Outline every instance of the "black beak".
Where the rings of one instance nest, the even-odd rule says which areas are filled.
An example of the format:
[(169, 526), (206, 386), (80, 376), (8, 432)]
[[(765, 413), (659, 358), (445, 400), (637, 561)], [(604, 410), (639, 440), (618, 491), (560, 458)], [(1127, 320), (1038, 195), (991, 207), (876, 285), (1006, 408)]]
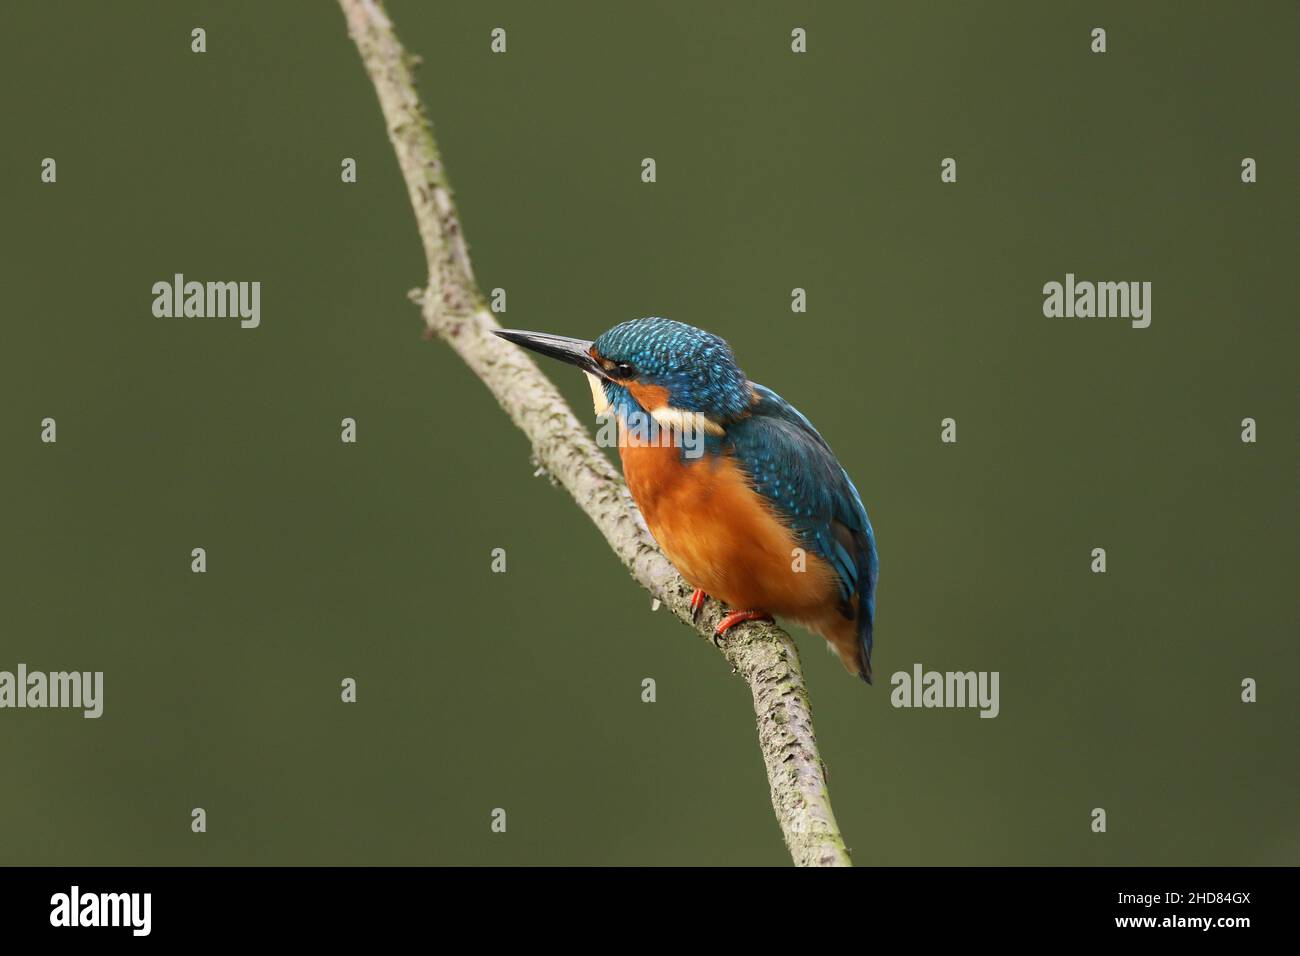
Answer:
[(575, 366), (600, 378), (607, 379), (608, 375), (598, 362), (591, 355), (592, 342), (578, 339), (544, 333), (502, 329), (492, 329), (494, 334), (524, 348)]

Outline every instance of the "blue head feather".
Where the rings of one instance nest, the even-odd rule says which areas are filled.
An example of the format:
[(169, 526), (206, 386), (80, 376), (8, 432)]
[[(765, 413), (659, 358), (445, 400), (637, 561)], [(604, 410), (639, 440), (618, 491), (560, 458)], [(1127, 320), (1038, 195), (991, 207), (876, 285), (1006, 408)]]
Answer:
[[(594, 345), (598, 354), (609, 361), (630, 363), (636, 370), (636, 382), (667, 388), (669, 406), (703, 414), (720, 423), (735, 420), (746, 412), (753, 397), (747, 378), (738, 366), (727, 342), (718, 336), (686, 324), (659, 317), (649, 317), (624, 322), (608, 330), (596, 339)], [(637, 407), (627, 388), (616, 383), (604, 382), (606, 395), (616, 408)]]

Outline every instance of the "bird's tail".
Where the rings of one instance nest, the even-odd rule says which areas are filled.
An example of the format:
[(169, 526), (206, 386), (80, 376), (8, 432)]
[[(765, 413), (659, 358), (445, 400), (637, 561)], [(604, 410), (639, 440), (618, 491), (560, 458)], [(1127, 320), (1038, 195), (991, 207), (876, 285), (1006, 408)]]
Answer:
[(860, 612), (850, 619), (836, 610), (831, 610), (820, 620), (813, 624), (814, 629), (823, 635), (837, 654), (846, 670), (868, 683), (872, 684), (872, 673), (870, 656), (872, 624), (869, 613), (864, 628)]
[(873, 534), (868, 523), (865, 531), (855, 536), (858, 544), (856, 559), (858, 574), (856, 599), (854, 603), (856, 637), (860, 668), (859, 675), (868, 684), (872, 683), (871, 655), (873, 644), (876, 581), (878, 576), (878, 563)]
[(873, 639), (873, 609), (869, 608), (858, 613), (864, 622), (857, 628), (857, 650), (860, 670), (858, 675), (869, 685), (873, 683), (871, 661), (871, 651)]

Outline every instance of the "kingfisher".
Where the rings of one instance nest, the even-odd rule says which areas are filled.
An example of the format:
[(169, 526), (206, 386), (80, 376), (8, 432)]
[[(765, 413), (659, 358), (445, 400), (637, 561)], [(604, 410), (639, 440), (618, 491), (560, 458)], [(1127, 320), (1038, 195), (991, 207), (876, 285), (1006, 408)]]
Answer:
[(618, 446), (627, 485), (655, 541), (694, 592), (690, 608), (696, 617), (710, 595), (729, 609), (715, 630), (715, 643), (741, 621), (788, 618), (825, 638), (849, 672), (870, 683), (878, 560), (873, 529), (857, 489), (821, 435), (801, 412), (771, 389), (747, 379), (725, 339), (698, 328), (659, 316), (618, 323), (593, 341), (521, 330), (492, 330), (509, 342), (582, 369), (590, 383), (597, 418), (617, 422)]

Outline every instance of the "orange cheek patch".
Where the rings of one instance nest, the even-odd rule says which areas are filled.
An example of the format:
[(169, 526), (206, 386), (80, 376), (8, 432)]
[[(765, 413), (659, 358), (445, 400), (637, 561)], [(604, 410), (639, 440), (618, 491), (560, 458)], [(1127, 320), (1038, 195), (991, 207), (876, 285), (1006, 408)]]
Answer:
[(646, 411), (653, 411), (668, 404), (668, 390), (662, 386), (642, 384), (634, 382), (627, 382), (626, 386), (629, 392)]

